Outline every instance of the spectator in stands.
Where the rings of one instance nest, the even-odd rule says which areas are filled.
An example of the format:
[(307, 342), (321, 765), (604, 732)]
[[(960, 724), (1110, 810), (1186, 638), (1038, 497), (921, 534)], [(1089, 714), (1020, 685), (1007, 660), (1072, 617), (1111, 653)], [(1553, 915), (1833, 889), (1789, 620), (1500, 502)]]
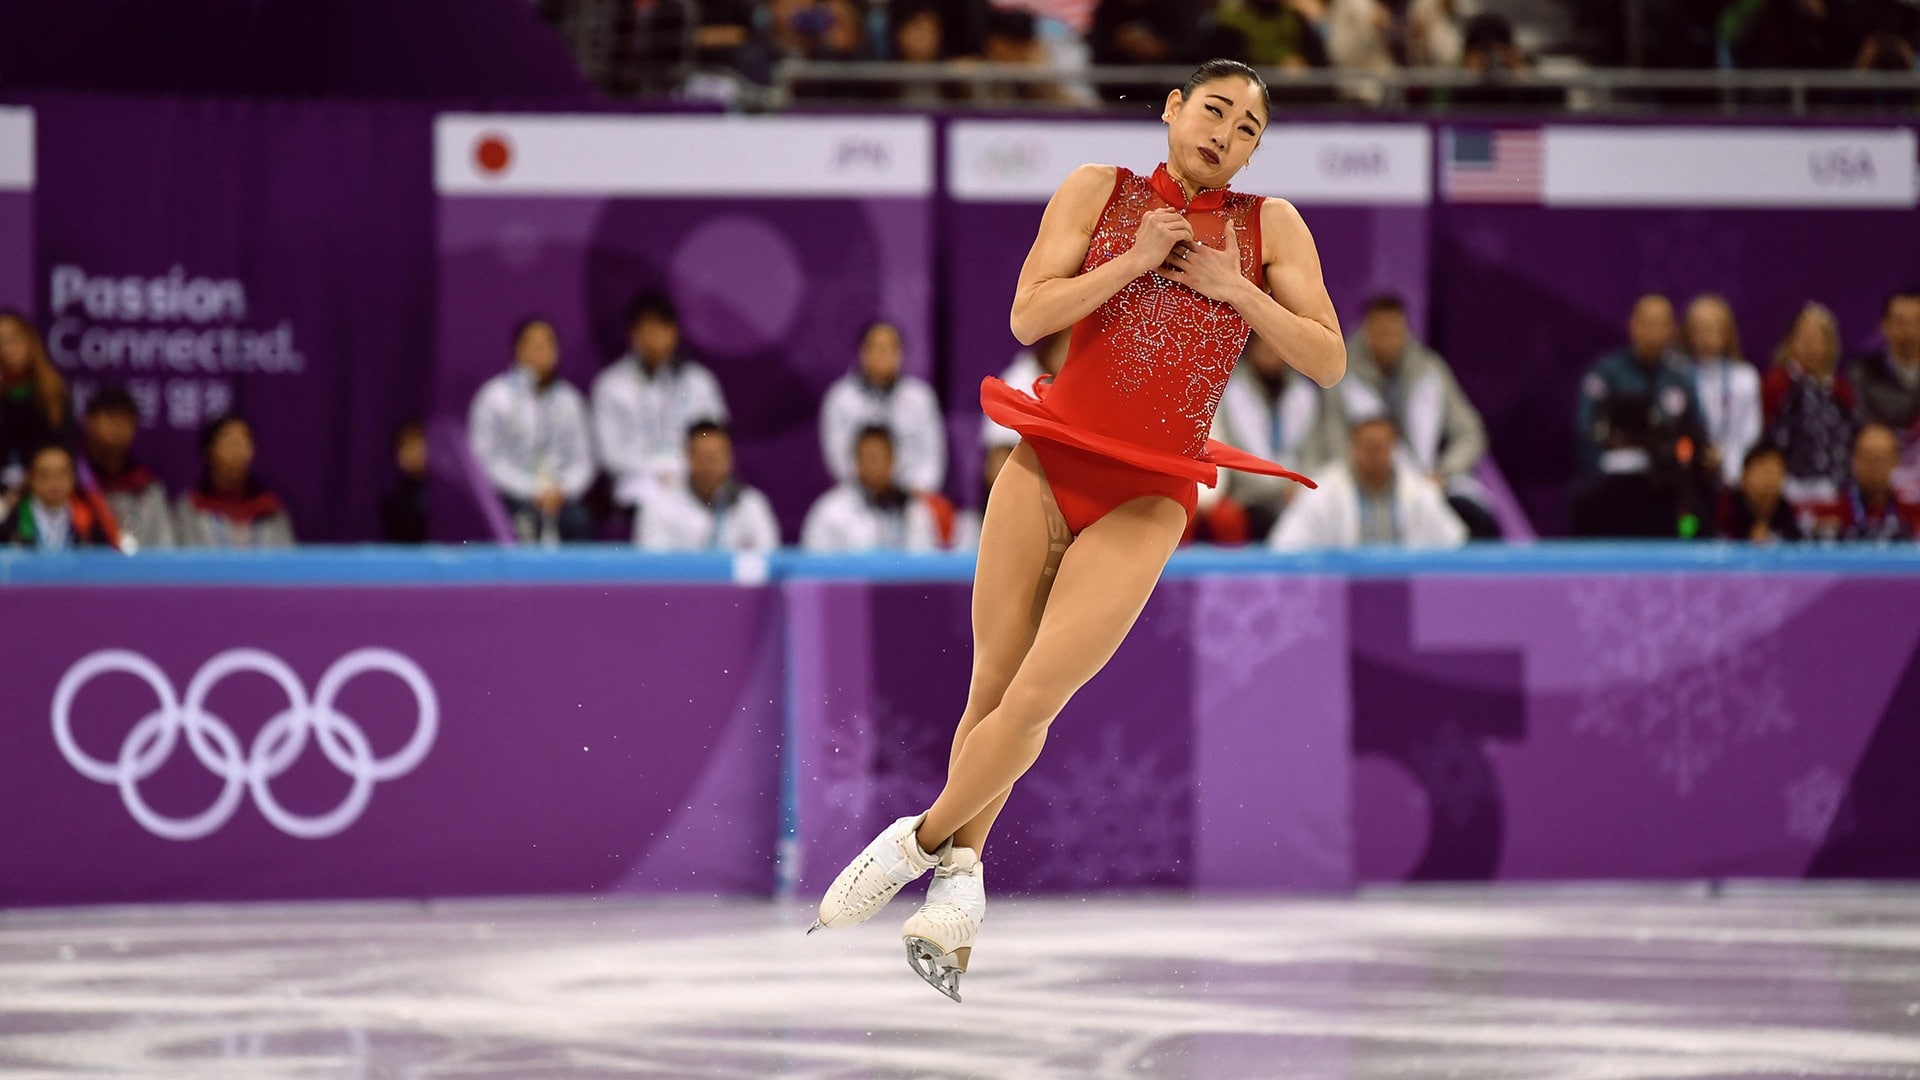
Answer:
[(1319, 548), (1348, 548), (1363, 545), (1391, 545), (1420, 548), (1458, 547), (1468, 539), (1468, 529), (1448, 506), (1439, 487), (1425, 475), (1395, 465), (1399, 432), (1390, 418), (1381, 415), (1358, 423), (1352, 427), (1348, 465), (1319, 476), (1320, 490), (1303, 493), (1288, 510), (1268, 539), (1272, 549), (1286, 551)]
[[(1071, 328), (1053, 333), (1042, 339), (1029, 349), (1021, 349), (1000, 377), (1010, 386), (1031, 395), (1034, 383), (1043, 376), (1057, 375), (1065, 363), (1071, 336)], [(1003, 446), (1011, 448), (1020, 441), (1019, 434), (983, 416), (981, 434), (982, 445), (988, 447)]]
[(827, 469), (836, 481), (847, 482), (855, 476), (855, 436), (863, 429), (878, 425), (887, 429), (895, 436), (896, 483), (914, 493), (933, 492), (944, 486), (947, 466), (944, 421), (935, 393), (927, 381), (902, 373), (903, 341), (897, 326), (878, 320), (866, 326), (859, 337), (857, 367), (834, 383), (824, 397), (819, 424), (822, 450)]
[(15, 493), (24, 480), (30, 457), (44, 444), (65, 441), (70, 415), (66, 385), (48, 357), (38, 330), (25, 316), (13, 311), (0, 311), (0, 491)]
[(1257, 67), (1271, 67), (1297, 71), (1328, 66), (1329, 60), (1321, 34), (1299, 0), (1225, 0), (1214, 13), (1214, 24), (1228, 35), (1207, 52), (1233, 56)]
[[(1231, 375), (1215, 417), (1213, 438), (1312, 476), (1323, 464), (1343, 458), (1347, 439), (1344, 426), (1333, 421), (1322, 407), (1323, 395), (1318, 386), (1285, 363), (1258, 335), (1250, 337), (1247, 349)], [(1232, 471), (1221, 472), (1223, 495), (1244, 508), (1249, 540), (1266, 541), (1292, 499), (1304, 488), (1284, 479)]]
[[(1191, 40), (1199, 22), (1198, 5), (1192, 0), (1099, 0), (1087, 37), (1095, 65), (1153, 65), (1182, 64), (1192, 58)], [(1159, 109), (1166, 96), (1165, 89), (1156, 83), (1137, 84), (1105, 84), (1099, 89), (1103, 97), (1115, 101), (1127, 99)]]
[(1614, 446), (1608, 424), (1610, 400), (1623, 396), (1651, 402), (1656, 414), (1650, 433), (1650, 453), (1663, 462), (1679, 456), (1682, 445), (1705, 446), (1706, 439), (1692, 374), (1674, 350), (1675, 322), (1672, 304), (1665, 296), (1650, 294), (1637, 300), (1628, 323), (1629, 345), (1599, 358), (1583, 380), (1577, 420), (1578, 448), (1582, 477), (1598, 474), (1602, 456)]
[(477, 393), (469, 410), (468, 437), (472, 451), (511, 517), (521, 542), (583, 541), (591, 538), (591, 524), (581, 499), (594, 479), (594, 463), (585, 402), (577, 389), (557, 376), (559, 349), (556, 329), (545, 319), (529, 318), (516, 325), (512, 335), (513, 363), (508, 370), (488, 380)]
[(1744, 358), (1733, 313), (1727, 302), (1716, 294), (1705, 294), (1694, 299), (1687, 310), (1683, 335), (1684, 351), (1692, 362), (1696, 393), (1721, 483), (1729, 488), (1739, 484), (1748, 450), (1760, 439), (1763, 422), (1759, 372)]
[(1606, 424), (1610, 446), (1601, 456), (1598, 471), (1576, 484), (1569, 501), (1569, 533), (1579, 537), (1673, 539), (1679, 532), (1681, 490), (1675, 471), (1653, 453), (1656, 428), (1665, 419), (1653, 401), (1637, 395), (1618, 394), (1608, 398)]
[(1862, 541), (1912, 541), (1920, 527), (1920, 506), (1902, 500), (1893, 487), (1892, 477), (1899, 460), (1898, 436), (1892, 429), (1880, 424), (1866, 424), (1857, 433), (1852, 452), (1851, 478), (1841, 510), (1841, 539)]
[(204, 470), (197, 484), (179, 498), (176, 504), (176, 535), (181, 547), (245, 548), (288, 547), (295, 543), (293, 526), (280, 498), (254, 475), (255, 444), (250, 424), (235, 414), (213, 419), (201, 429), (200, 447)]
[(1883, 342), (1882, 349), (1855, 362), (1848, 376), (1859, 398), (1859, 413), (1861, 421), (1886, 425), (1899, 434), (1902, 465), (1896, 472), (1894, 485), (1910, 498), (1920, 496), (1920, 288), (1907, 288), (1893, 294), (1885, 301), (1880, 326)]
[[(993, 64), (1026, 66), (1050, 72), (1056, 65), (1052, 54), (1040, 37), (1036, 17), (1028, 11), (992, 8), (986, 17), (982, 47), (982, 60)], [(1009, 100), (1063, 102), (1072, 100), (1072, 96), (1059, 81), (1051, 79), (1000, 85), (988, 91), (987, 100)]]
[(750, 0), (701, 0), (699, 25), (695, 33), (696, 58), (701, 65), (731, 68), (757, 84), (767, 84), (771, 79), (771, 53), (765, 34), (759, 23), (758, 4)]
[(682, 356), (677, 309), (664, 293), (647, 293), (636, 297), (626, 313), (630, 350), (597, 376), (591, 390), (593, 433), (602, 466), (613, 476), (615, 502), (632, 508), (654, 488), (682, 483), (686, 475), (685, 434), (696, 422), (728, 423), (728, 411), (718, 382), (706, 368)]
[(1347, 70), (1386, 71), (1396, 68), (1457, 67), (1462, 55), (1462, 38), (1452, 10), (1452, 0), (1326, 0), (1327, 50), (1334, 65)]
[[(931, 0), (895, 0), (890, 13), (891, 51), (890, 59), (905, 63), (936, 63), (952, 58), (945, 41), (945, 30), (941, 9)], [(896, 87), (891, 96), (905, 105), (935, 105), (963, 98), (968, 90), (963, 84), (952, 83), (906, 82)]]
[(806, 550), (817, 552), (854, 552), (881, 549), (929, 552), (937, 546), (938, 527), (926, 502), (895, 484), (894, 440), (887, 428), (876, 425), (859, 430), (855, 438), (855, 475), (822, 495), (809, 510), (803, 525), (801, 544)]
[(690, 551), (769, 552), (781, 546), (779, 526), (765, 495), (735, 479), (731, 434), (724, 426), (707, 420), (693, 424), (687, 436), (688, 479), (682, 484), (657, 490), (642, 506), (635, 538), (637, 546), (648, 551)]
[(0, 543), (43, 552), (53, 552), (81, 548), (118, 548), (120, 539), (111, 511), (97, 498), (77, 485), (75, 464), (71, 452), (60, 444), (48, 443), (29, 454), (26, 491), (0, 525)]
[(424, 544), (428, 538), (427, 503), (427, 480), (428, 448), (424, 428), (418, 420), (406, 420), (396, 429), (392, 441), (397, 476), (395, 484), (381, 499), (380, 511), (383, 542), (391, 544)]
[(1744, 457), (1738, 486), (1722, 492), (1718, 534), (1725, 539), (1759, 542), (1797, 541), (1803, 538), (1797, 515), (1783, 497), (1785, 474), (1785, 456), (1776, 445), (1763, 440), (1751, 447)]
[(1483, 12), (1468, 19), (1462, 31), (1463, 47), (1461, 66), (1481, 80), (1473, 85), (1450, 88), (1439, 94), (1454, 106), (1561, 107), (1566, 103), (1566, 89), (1554, 86), (1522, 85), (1509, 77), (1525, 72), (1533, 65), (1517, 45), (1512, 24), (1503, 14)]
[(93, 485), (117, 522), (121, 546), (130, 552), (143, 548), (163, 548), (175, 545), (172, 513), (164, 485), (153, 471), (140, 462), (131, 452), (140, 422), (138, 406), (124, 389), (112, 386), (95, 394), (87, 403), (84, 417), (85, 467)]
[(1837, 502), (1848, 479), (1850, 454), (1857, 425), (1856, 399), (1852, 385), (1835, 370), (1842, 343), (1836, 317), (1825, 306), (1809, 302), (1797, 314), (1776, 353), (1774, 366), (1762, 380), (1762, 396), (1767, 435), (1785, 451), (1788, 476), (1785, 497), (1798, 508)]
[(1347, 445), (1346, 430), (1355, 420), (1387, 415), (1403, 435), (1399, 451), (1402, 466), (1429, 476), (1447, 495), (1450, 504), (1476, 538), (1496, 538), (1500, 532), (1489, 508), (1490, 500), (1473, 473), (1488, 450), (1484, 424), (1439, 354), (1410, 335), (1404, 303), (1397, 295), (1382, 294), (1367, 301), (1360, 331), (1348, 339), (1348, 373), (1331, 397), (1327, 414), (1335, 447)]

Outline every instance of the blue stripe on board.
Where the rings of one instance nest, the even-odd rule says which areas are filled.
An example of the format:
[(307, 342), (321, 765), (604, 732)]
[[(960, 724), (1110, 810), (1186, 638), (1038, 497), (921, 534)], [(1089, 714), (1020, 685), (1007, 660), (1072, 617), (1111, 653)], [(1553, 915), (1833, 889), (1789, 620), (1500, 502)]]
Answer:
[[(310, 547), (281, 552), (149, 551), (134, 557), (86, 553), (47, 556), (13, 551), (0, 552), (0, 585), (213, 586), (491, 585), (593, 583), (716, 583), (786, 579), (863, 580), (878, 582), (965, 582), (972, 577), (971, 553), (828, 555), (783, 551), (766, 560), (764, 570), (737, 574), (733, 557), (712, 553), (647, 554), (619, 544), (545, 551), (483, 547), (403, 548), (369, 547)], [(1183, 550), (1174, 557), (1166, 576), (1178, 578), (1223, 574), (1302, 573), (1370, 577), (1406, 575), (1726, 572), (1893, 576), (1920, 575), (1920, 548), (1823, 545), (1764, 547), (1728, 544), (1546, 542), (1532, 545), (1475, 545), (1459, 551), (1431, 552), (1384, 549), (1282, 555), (1261, 550), (1201, 548)]]

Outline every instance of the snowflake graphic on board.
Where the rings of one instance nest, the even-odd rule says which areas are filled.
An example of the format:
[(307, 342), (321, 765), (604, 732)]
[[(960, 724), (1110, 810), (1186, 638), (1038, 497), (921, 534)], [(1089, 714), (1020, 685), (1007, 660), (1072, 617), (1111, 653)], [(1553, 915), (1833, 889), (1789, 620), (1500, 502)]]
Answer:
[(1177, 771), (1157, 753), (1128, 751), (1117, 726), (1105, 729), (1099, 752), (1075, 755), (1030, 780), (1045, 811), (1037, 835), (1054, 845), (1054, 851), (1036, 875), (1036, 884), (1076, 889), (1162, 882), (1184, 862), (1192, 846), (1191, 777), (1184, 769)]
[(1853, 817), (1848, 799), (1849, 785), (1846, 779), (1826, 765), (1820, 765), (1787, 786), (1785, 793), (1787, 804), (1787, 834), (1793, 838), (1817, 843), (1831, 837), (1847, 836), (1853, 830)]
[(1204, 582), (1198, 590), (1198, 626), (1203, 630), (1207, 645), (1202, 652), (1203, 678), (1242, 688), (1305, 640), (1322, 638), (1330, 633), (1330, 618), (1325, 606), (1328, 591), (1324, 584), (1310, 579), (1290, 576), (1232, 580), (1231, 585)]
[(859, 830), (930, 804), (940, 791), (952, 731), (898, 710), (886, 698), (876, 696), (871, 711), (844, 714), (828, 729), (820, 776), (832, 826)]
[(1719, 576), (1690, 578), (1677, 576), (1589, 581), (1572, 587), (1571, 598), (1586, 660), (1571, 729), (1635, 746), (1684, 797), (1713, 765), (1740, 744), (1793, 729), (1779, 672), (1783, 660), (1774, 633), (1785, 620), (1791, 603), (1781, 588), (1761, 590)]

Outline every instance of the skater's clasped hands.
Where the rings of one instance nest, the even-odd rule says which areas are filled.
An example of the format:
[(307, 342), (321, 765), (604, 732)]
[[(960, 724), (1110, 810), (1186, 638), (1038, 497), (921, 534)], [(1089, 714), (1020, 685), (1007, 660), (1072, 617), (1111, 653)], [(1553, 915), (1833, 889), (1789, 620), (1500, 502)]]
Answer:
[(1150, 265), (1158, 266), (1167, 262), (1177, 244), (1194, 241), (1195, 235), (1191, 222), (1177, 210), (1170, 207), (1162, 207), (1145, 212), (1136, 233), (1132, 250), (1144, 261), (1151, 259)]
[(1241, 270), (1241, 262), (1236, 229), (1230, 227), (1225, 230), (1225, 246), (1217, 249), (1189, 238), (1173, 246), (1167, 258), (1154, 272), (1161, 277), (1187, 285), (1204, 296), (1217, 300), (1229, 300), (1232, 291), (1246, 283)]

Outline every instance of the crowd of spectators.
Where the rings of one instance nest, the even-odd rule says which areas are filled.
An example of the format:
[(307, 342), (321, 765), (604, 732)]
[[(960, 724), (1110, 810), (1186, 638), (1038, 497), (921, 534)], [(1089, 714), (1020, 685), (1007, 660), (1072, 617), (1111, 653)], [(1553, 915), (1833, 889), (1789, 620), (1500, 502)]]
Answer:
[(1625, 346), (1598, 359), (1583, 381), (1578, 423), (1581, 470), (1570, 501), (1570, 530), (1575, 536), (1722, 537), (1739, 540), (1911, 540), (1920, 526), (1920, 289), (1902, 289), (1885, 298), (1876, 349), (1848, 361), (1833, 311), (1811, 302), (1794, 312), (1763, 370), (1746, 359), (1730, 305), (1717, 295), (1697, 297), (1679, 321), (1669, 297), (1642, 296), (1629, 316)]
[[(801, 96), (891, 98), (921, 105), (962, 100), (1051, 100), (1069, 102), (1158, 98), (1164, 87), (1110, 83), (1091, 89), (1077, 73), (1090, 65), (1187, 65), (1219, 55), (1267, 68), (1385, 72), (1397, 68), (1461, 68), (1490, 78), (1529, 67), (1539, 51), (1570, 63), (1605, 66), (1915, 70), (1920, 8), (1908, 0), (1683, 0), (1630, 7), (1605, 0), (762, 0), (543, 0), (543, 11), (562, 29), (590, 24), (602, 32), (572, 36), (586, 64), (612, 92), (650, 94), (683, 89), (703, 71), (766, 85), (780, 60), (944, 62), (953, 66), (954, 80), (935, 84), (811, 79), (795, 87)], [(1034, 67), (1034, 81), (973, 86), (964, 78), (966, 66), (983, 62)]]
[[(1019, 437), (982, 418), (978, 438), (982, 484), (957, 506), (947, 496), (947, 421), (933, 386), (905, 371), (906, 342), (898, 326), (875, 320), (859, 333), (848, 369), (817, 402), (820, 464), (832, 485), (814, 499), (797, 537), (784, 537), (768, 497), (735, 472), (728, 406), (716, 377), (686, 352), (672, 299), (649, 292), (629, 306), (627, 351), (600, 370), (585, 395), (562, 375), (559, 338), (551, 322), (531, 317), (513, 328), (504, 370), (484, 383), (471, 401), (466, 435), (473, 460), (520, 542), (534, 545), (628, 537), (643, 550), (771, 551), (791, 539), (810, 551), (927, 550), (973, 546), (988, 492)], [(1667, 296), (1642, 296), (1628, 315), (1623, 346), (1598, 358), (1581, 381), (1576, 420), (1578, 463), (1566, 526), (1573, 536), (1906, 542), (1920, 530), (1920, 290), (1902, 289), (1885, 298), (1875, 349), (1848, 359), (1834, 313), (1814, 302), (1795, 311), (1764, 366), (1747, 359), (1732, 306), (1715, 294), (1693, 298), (1681, 317)], [(1348, 375), (1323, 391), (1253, 338), (1216, 412), (1214, 437), (1318, 478), (1320, 490), (1237, 472), (1202, 494), (1187, 540), (1291, 550), (1380, 544), (1439, 548), (1503, 534), (1489, 482), (1487, 429), (1444, 358), (1412, 334), (1402, 298), (1383, 294), (1367, 301), (1348, 341)], [(201, 429), (199, 479), (174, 498), (137, 453), (140, 412), (130, 395), (110, 387), (91, 395), (78, 419), (30, 321), (0, 313), (0, 542), (32, 548), (278, 547), (294, 543), (293, 523), (279, 496), (254, 472), (254, 431), (240, 415), (217, 416)], [(417, 423), (395, 433), (395, 484), (378, 500), (384, 540), (412, 544), (428, 539), (426, 435)], [(1001, 376), (1023, 390), (1061, 370), (1069, 345), (1064, 331), (1016, 354)]]

